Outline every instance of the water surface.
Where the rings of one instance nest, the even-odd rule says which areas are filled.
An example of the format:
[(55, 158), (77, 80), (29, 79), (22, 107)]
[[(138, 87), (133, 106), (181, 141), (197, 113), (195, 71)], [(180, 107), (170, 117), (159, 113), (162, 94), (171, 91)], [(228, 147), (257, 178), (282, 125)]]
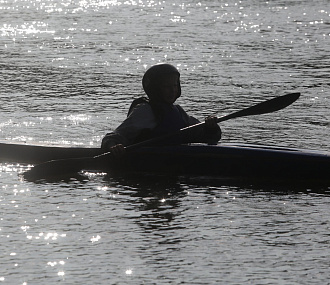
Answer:
[[(222, 124), (223, 142), (258, 143), (329, 151), (329, 72), (329, 36), (330, 13), (328, 1), (173, 1), (71, 1), (2, 0), (0, 4), (0, 116), (0, 140), (91, 146), (98, 147), (104, 134), (115, 128), (125, 117), (132, 99), (142, 95), (141, 78), (148, 67), (159, 62), (168, 62), (177, 66), (181, 73), (183, 95), (177, 102), (188, 112), (201, 120), (209, 114), (223, 115), (274, 97), (291, 92), (302, 92), (299, 101), (279, 112), (227, 121)], [(24, 181), (18, 175), (26, 166), (1, 162), (0, 223), (0, 281), (5, 284), (306, 284), (327, 284), (329, 279), (329, 187), (311, 187), (307, 185), (229, 185), (223, 182), (193, 177), (121, 177), (87, 174), (81, 179), (36, 184)]]

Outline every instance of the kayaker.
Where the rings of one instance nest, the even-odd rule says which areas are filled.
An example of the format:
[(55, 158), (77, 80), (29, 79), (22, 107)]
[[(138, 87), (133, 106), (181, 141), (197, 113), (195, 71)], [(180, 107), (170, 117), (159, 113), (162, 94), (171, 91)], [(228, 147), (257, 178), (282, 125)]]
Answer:
[[(141, 141), (170, 133), (185, 127), (199, 123), (199, 120), (189, 115), (178, 105), (173, 103), (181, 96), (180, 74), (178, 70), (173, 66), (169, 64), (157, 64), (148, 69), (144, 75), (142, 81), (143, 88), (148, 98), (145, 97), (137, 99), (132, 103), (128, 116), (113, 132), (106, 134), (102, 141), (102, 148), (105, 151), (111, 151), (115, 156), (119, 156), (125, 152), (124, 146), (128, 146)], [(215, 144), (221, 139), (221, 130), (216, 121), (217, 117), (211, 115), (205, 119), (205, 124), (203, 128), (193, 128), (187, 135), (173, 138), (169, 141), (163, 142), (163, 144), (176, 144), (198, 142), (202, 143)]]

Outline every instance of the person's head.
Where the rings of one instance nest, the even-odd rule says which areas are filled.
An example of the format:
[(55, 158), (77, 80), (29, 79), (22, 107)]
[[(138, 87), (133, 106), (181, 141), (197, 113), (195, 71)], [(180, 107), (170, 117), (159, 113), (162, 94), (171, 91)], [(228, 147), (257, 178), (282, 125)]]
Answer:
[(169, 64), (159, 64), (153, 66), (147, 70), (143, 77), (142, 82), (143, 88), (150, 100), (152, 101), (169, 103), (170, 104), (174, 103), (177, 98), (181, 96), (180, 75), (177, 69), (173, 66)]

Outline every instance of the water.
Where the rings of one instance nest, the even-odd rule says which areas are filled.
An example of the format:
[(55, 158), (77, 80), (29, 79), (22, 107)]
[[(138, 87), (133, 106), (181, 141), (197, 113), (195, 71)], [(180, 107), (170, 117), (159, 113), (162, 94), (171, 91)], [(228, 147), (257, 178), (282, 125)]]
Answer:
[[(222, 126), (224, 142), (242, 142), (279, 145), (329, 151), (329, 72), (329, 36), (330, 13), (328, 1), (176, 1), (65, 1), (1, 0), (0, 5), (0, 51), (1, 105), (0, 140), (91, 146), (99, 146), (103, 135), (117, 126), (125, 117), (131, 100), (142, 95), (141, 77), (148, 66), (165, 61), (176, 65), (181, 73), (183, 94), (178, 102), (191, 114), (200, 119), (210, 114), (224, 115), (275, 96), (297, 91), (303, 94), (291, 107), (276, 113), (227, 121)], [(221, 182), (197, 178), (139, 177), (125, 178), (88, 174), (84, 179), (38, 184), (23, 181), (17, 174), (27, 166), (1, 163), (0, 220), (0, 281), (5, 284), (295, 284), (327, 284), (329, 279), (329, 188), (322, 189), (288, 185), (278, 186), (225, 185)]]

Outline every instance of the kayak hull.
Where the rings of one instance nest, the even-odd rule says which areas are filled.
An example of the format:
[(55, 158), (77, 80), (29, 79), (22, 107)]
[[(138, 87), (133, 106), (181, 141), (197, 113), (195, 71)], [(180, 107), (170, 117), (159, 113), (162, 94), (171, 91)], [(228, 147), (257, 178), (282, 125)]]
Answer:
[[(194, 144), (188, 145), (153, 147), (145, 147), (129, 152), (126, 158), (119, 161), (113, 159), (105, 160), (105, 164), (97, 166), (87, 170), (103, 171), (121, 173), (134, 172), (171, 174), (176, 175), (205, 175), (223, 177), (232, 177), (266, 179), (270, 178), (279, 180), (286, 179), (304, 180), (309, 179), (330, 181), (330, 154), (326, 152), (311, 151), (297, 149), (257, 145), (239, 144), (227, 144), (215, 145)], [(0, 162), (13, 162), (33, 164), (37, 164), (52, 160), (87, 157), (92, 157), (102, 153), (100, 148), (37, 145), (12, 143), (0, 142)]]
[(142, 149), (135, 152), (130, 155), (126, 164), (134, 171), (149, 172), (155, 172), (175, 174), (185, 174), (219, 176), (231, 178), (236, 177), (265, 179), (270, 178), (282, 180), (291, 179), (304, 179), (330, 180), (330, 155), (325, 153), (306, 151), (294, 149), (278, 148), (264, 146), (248, 145), (221, 145), (217, 146), (197, 145), (189, 146), (172, 146), (160, 148), (151, 147)]

